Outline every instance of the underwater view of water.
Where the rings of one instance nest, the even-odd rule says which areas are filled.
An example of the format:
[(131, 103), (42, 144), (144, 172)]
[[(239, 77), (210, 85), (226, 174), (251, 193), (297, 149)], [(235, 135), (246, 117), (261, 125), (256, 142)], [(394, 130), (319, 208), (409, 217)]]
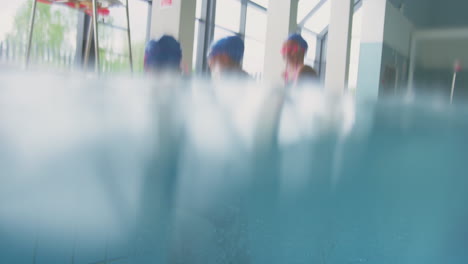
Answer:
[(277, 264), (392, 263), (405, 264), (468, 263), (468, 140), (468, 108), (463, 105), (451, 105), (446, 101), (427, 97), (419, 99), (396, 98), (361, 102), (348, 95), (337, 97), (325, 93), (318, 87), (275, 89), (258, 83), (182, 80), (166, 77), (156, 80), (133, 78), (101, 78), (31, 74), (0, 74), (0, 263), (58, 264), (127, 263), (175, 263), (214, 264), (222, 263)]

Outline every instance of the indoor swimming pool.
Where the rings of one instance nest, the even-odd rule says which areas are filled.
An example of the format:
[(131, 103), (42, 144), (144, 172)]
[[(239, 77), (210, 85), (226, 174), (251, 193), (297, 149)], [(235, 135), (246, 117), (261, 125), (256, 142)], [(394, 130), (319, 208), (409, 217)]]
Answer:
[(465, 105), (450, 105), (446, 98), (423, 97), (382, 99), (377, 102), (357, 100), (350, 95), (335, 97), (314, 86), (284, 91), (256, 83), (210, 83), (203, 80), (177, 81), (172, 78), (155, 81), (136, 78), (101, 78), (70, 76), (2, 74), (0, 80), (0, 263), (63, 264), (122, 263), (265, 264), (330, 264), (334, 263), (411, 264), (468, 263), (467, 153), (468, 109)]

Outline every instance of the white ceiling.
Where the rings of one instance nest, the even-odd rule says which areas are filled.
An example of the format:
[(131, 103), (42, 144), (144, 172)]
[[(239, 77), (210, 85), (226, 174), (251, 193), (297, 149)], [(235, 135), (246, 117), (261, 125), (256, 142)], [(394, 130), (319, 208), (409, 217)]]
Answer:
[(453, 27), (468, 26), (468, 17), (467, 13), (468, 7), (468, 0), (389, 0), (396, 8), (403, 7), (405, 16), (407, 16), (416, 26), (424, 28), (433, 27)]

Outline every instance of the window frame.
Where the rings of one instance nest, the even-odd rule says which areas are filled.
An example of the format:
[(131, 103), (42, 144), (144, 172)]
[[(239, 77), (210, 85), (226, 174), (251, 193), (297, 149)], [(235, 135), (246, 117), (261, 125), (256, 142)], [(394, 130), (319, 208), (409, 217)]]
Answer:
[(223, 27), (215, 24), (216, 18), (216, 0), (197, 0), (202, 2), (202, 13), (200, 18), (194, 19), (199, 22), (199, 28), (197, 40), (198, 41), (197, 46), (196, 55), (195, 72), (208, 72), (208, 63), (207, 58), (210, 46), (214, 39), (214, 31), (216, 27), (220, 28), (240, 37), (241, 39), (245, 40), (247, 13), (248, 6), (255, 8), (267, 13), (267, 8), (250, 0), (232, 0), (241, 2), (241, 7), (239, 15), (240, 17), (240, 24), (238, 32)]
[[(316, 12), (329, 0), (321, 0), (312, 9), (298, 24), (298, 31), (306, 30), (309, 33), (316, 34), (317, 38), (316, 53), (316, 57), (314, 61), (314, 67), (321, 78), (324, 78), (326, 64), (326, 60), (324, 52), (326, 52), (327, 39), (328, 35), (328, 30), (329, 26), (327, 26), (320, 32), (314, 32), (306, 28), (305, 25), (309, 19), (311, 19)], [(353, 11), (353, 16), (362, 6), (362, 0), (354, 0)]]
[[(86, 44), (88, 37), (87, 31), (89, 23), (91, 22), (91, 17), (83, 13), (80, 13), (78, 23), (77, 49), (75, 62), (86, 69), (86, 67), (93, 67), (94, 59), (94, 42), (92, 41), (89, 43), (91, 44), (88, 62), (88, 65), (84, 65), (85, 63), (85, 54)], [(148, 42), (150, 37), (152, 17), (152, 8), (153, 0), (137, 0), (139, 1), (147, 3), (148, 12), (147, 16), (146, 37), (145, 42)], [(126, 28), (119, 26), (113, 25), (106, 22), (98, 21), (99, 25), (112, 28), (119, 30), (126, 30)]]

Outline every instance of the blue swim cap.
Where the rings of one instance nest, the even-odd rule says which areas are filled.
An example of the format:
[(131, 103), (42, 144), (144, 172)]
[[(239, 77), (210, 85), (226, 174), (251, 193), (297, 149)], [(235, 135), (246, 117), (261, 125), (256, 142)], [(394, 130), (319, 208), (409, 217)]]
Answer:
[(180, 66), (182, 56), (182, 52), (180, 44), (173, 36), (164, 35), (158, 40), (150, 40), (147, 44), (145, 50), (145, 59), (144, 63), (145, 69), (154, 68), (174, 68), (178, 69)]
[(211, 47), (210, 52), (208, 57), (212, 57), (220, 54), (224, 54), (228, 55), (230, 59), (237, 63), (241, 63), (244, 53), (244, 45), (243, 41), (240, 37), (236, 36), (230, 36), (221, 39), (214, 43)]
[(308, 47), (308, 45), (304, 38), (299, 34), (295, 33), (290, 35), (287, 40), (289, 41), (293, 41), (297, 43), (300, 47), (304, 49), (304, 51), (307, 51)]

